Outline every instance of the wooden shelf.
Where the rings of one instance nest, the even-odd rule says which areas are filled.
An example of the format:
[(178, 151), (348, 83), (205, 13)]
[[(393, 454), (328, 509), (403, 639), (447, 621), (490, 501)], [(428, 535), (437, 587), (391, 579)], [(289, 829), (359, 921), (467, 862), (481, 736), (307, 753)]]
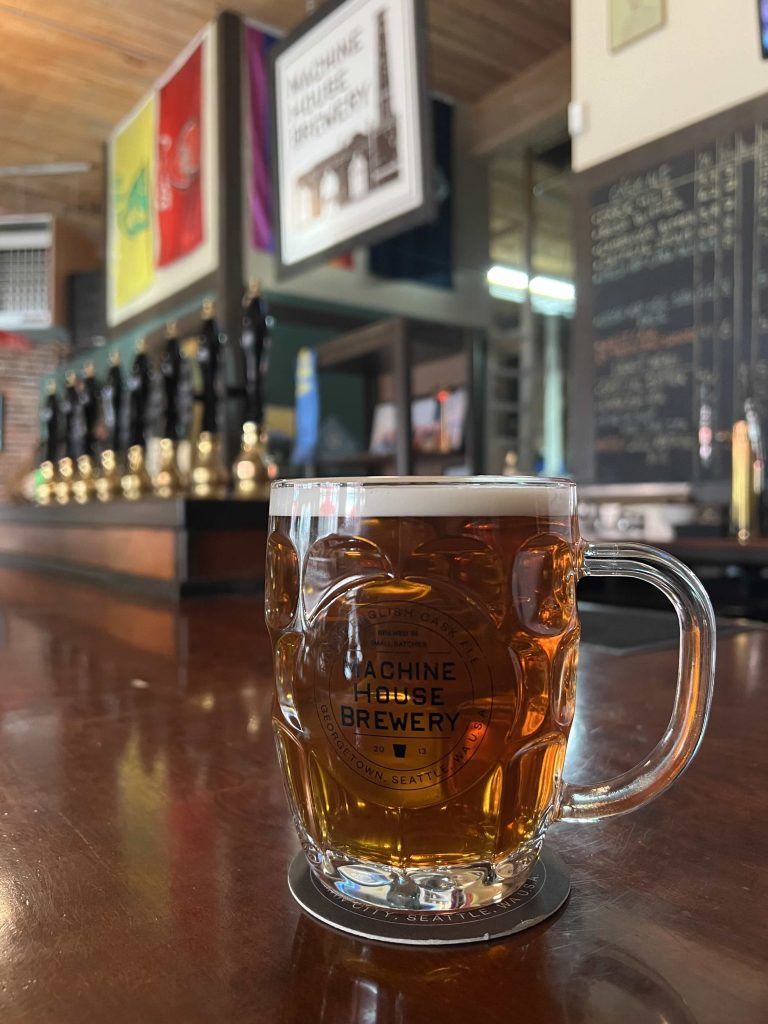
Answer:
[[(484, 403), (477, 398), (485, 379), (485, 332), (414, 319), (396, 317), (378, 321), (342, 335), (317, 348), (317, 370), (343, 367), (361, 373), (365, 382), (369, 428), (376, 403), (382, 402), (381, 381), (386, 380), (386, 393), (397, 407), (396, 448), (394, 453), (381, 457), (366, 453), (334, 457), (324, 455), (315, 459), (315, 465), (341, 465), (359, 464), (373, 466), (391, 464), (396, 475), (409, 475), (426, 460), (433, 465), (462, 460), (472, 473), (479, 471), (482, 463), (482, 431), (480, 423)], [(413, 449), (411, 411), (412, 401), (416, 395), (427, 395), (446, 386), (466, 387), (468, 396), (464, 449), (456, 453), (419, 453)], [(446, 362), (445, 374), (450, 384), (430, 378), (429, 363)]]

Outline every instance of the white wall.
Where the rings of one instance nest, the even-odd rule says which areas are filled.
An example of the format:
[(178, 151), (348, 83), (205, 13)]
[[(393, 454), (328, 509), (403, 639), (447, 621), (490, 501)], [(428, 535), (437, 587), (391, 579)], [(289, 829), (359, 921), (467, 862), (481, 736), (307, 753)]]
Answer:
[(609, 0), (572, 0), (573, 99), (585, 103), (585, 129), (573, 144), (573, 168), (579, 171), (768, 91), (768, 63), (761, 56), (756, 0), (666, 0), (667, 19), (666, 26), (612, 54), (608, 45), (608, 22)]

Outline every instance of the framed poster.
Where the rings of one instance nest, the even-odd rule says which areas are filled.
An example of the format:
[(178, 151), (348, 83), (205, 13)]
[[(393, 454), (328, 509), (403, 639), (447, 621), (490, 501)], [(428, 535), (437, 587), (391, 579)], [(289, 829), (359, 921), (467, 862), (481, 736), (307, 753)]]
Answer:
[(116, 126), (107, 144), (107, 320), (111, 328), (148, 309), (215, 270), (218, 256), (217, 153), (218, 134), (216, 24), (201, 31), (137, 106)]
[(280, 275), (292, 273), (357, 246), (379, 241), (434, 217), (432, 133), (426, 82), (426, 54), (423, 0), (331, 0), (270, 52), (275, 247)]
[(662, 27), (666, 21), (666, 0), (609, 0), (609, 36), (610, 50), (614, 52)]

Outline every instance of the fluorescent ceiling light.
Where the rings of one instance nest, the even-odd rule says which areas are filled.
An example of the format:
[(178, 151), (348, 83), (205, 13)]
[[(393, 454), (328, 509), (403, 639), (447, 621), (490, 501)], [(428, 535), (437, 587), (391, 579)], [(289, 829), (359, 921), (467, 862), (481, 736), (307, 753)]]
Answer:
[(0, 167), (0, 177), (28, 177), (85, 173), (91, 170), (93, 165), (87, 162), (59, 162), (57, 163), (16, 165)]
[(501, 300), (520, 304), (525, 301), (525, 291), (513, 290), (492, 285), (489, 285), (489, 294), (493, 297)]
[(505, 288), (515, 290), (525, 290), (528, 285), (528, 275), (523, 271), (512, 268), (499, 265), (494, 265), (487, 271), (487, 280), (488, 284), (499, 288)]
[[(531, 294), (547, 298), (551, 298), (569, 302), (575, 300), (575, 285), (571, 282), (542, 275), (535, 275), (530, 282), (530, 290)], [(487, 283), (494, 289), (507, 289), (513, 291), (525, 291), (529, 286), (527, 274), (521, 270), (500, 265), (494, 265), (487, 271)]]
[(575, 298), (575, 287), (573, 283), (563, 280), (540, 275), (532, 278), (530, 285), (530, 289), (531, 293), (539, 296), (567, 301), (573, 301)]

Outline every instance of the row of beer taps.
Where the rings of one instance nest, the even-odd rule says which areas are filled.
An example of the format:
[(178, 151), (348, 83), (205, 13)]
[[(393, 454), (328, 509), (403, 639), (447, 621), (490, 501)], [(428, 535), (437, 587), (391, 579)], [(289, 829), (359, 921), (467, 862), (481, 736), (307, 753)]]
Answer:
[[(41, 505), (113, 501), (122, 498), (133, 501), (152, 496), (170, 498), (185, 494), (200, 498), (236, 497), (266, 499), (276, 467), (268, 453), (265, 423), (264, 385), (273, 322), (256, 280), (245, 291), (235, 358), (238, 362), (237, 387), (226, 387), (223, 370), (226, 337), (218, 327), (213, 300), (204, 301), (199, 332), (189, 345), (180, 338), (176, 322), (169, 322), (158, 358), (152, 358), (145, 340), (139, 338), (128, 374), (124, 376), (118, 351), (111, 352), (109, 369), (103, 381), (98, 382), (92, 362), (79, 374), (67, 372), (62, 390), (52, 381), (42, 408), (42, 459), (36, 475), (35, 500)], [(229, 467), (223, 453), (221, 414), (224, 403), (234, 398), (240, 411), (240, 452)]]

